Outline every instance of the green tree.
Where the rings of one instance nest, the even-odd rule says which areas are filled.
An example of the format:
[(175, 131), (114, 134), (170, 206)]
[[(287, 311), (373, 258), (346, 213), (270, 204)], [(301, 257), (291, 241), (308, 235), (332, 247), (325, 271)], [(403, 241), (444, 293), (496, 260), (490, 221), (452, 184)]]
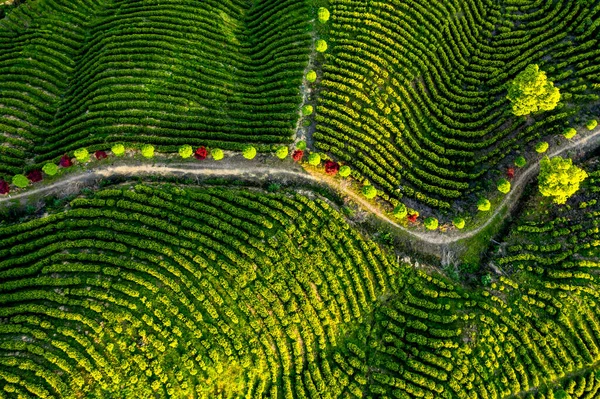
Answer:
[(488, 286), (491, 284), (492, 280), (491, 276), (490, 274), (486, 274), (481, 277), (481, 281), (484, 286)]
[(316, 43), (316, 51), (322, 53), (323, 53), (327, 50), (328, 46), (325, 40), (319, 39)]
[(432, 230), (432, 231), (437, 229), (439, 225), (439, 220), (433, 217), (427, 217), (424, 221), (424, 225), (428, 230)]
[(560, 389), (554, 392), (554, 398), (557, 399), (571, 399), (572, 397), (567, 392), (562, 389)]
[(570, 139), (574, 137), (577, 133), (577, 130), (573, 128), (568, 128), (563, 132), (563, 136), (567, 139)]
[(510, 191), (511, 187), (511, 184), (507, 179), (503, 178), (498, 181), (497, 188), (501, 193), (506, 194)]
[(463, 218), (459, 217), (455, 217), (452, 222), (453, 222), (453, 225), (458, 229), (463, 229), (465, 226), (465, 221)]
[(520, 156), (516, 158), (514, 162), (515, 165), (520, 168), (524, 167), (527, 163), (526, 159), (524, 156)]
[(330, 13), (328, 9), (324, 7), (320, 7), (318, 10), (318, 18), (319, 22), (324, 23), (325, 23), (329, 20), (330, 16)]
[(402, 203), (400, 203), (394, 208), (393, 212), (393, 216), (398, 219), (402, 219), (406, 217), (408, 214), (408, 210), (406, 206)]
[(368, 199), (372, 199), (376, 197), (377, 195), (377, 189), (371, 185), (369, 183), (368, 185), (364, 185), (362, 189), (362, 194)]
[(74, 155), (79, 162), (85, 162), (89, 161), (89, 153), (87, 149), (85, 148), (81, 148), (74, 151)]
[(276, 155), (279, 159), (283, 159), (282, 160), (286, 158), (289, 152), (289, 150), (287, 146), (280, 146), (276, 151)]
[(540, 142), (536, 144), (535, 151), (538, 153), (544, 153), (548, 150), (549, 146), (550, 145), (546, 142)]
[(305, 116), (309, 116), (313, 113), (313, 109), (314, 110), (312, 105), (306, 105), (302, 107), (302, 114)]
[(341, 166), (338, 173), (340, 177), (346, 177), (350, 176), (351, 172), (351, 168), (349, 166), (345, 165), (343, 166)]
[(211, 150), (211, 155), (214, 160), (218, 161), (223, 159), (224, 157), (224, 155), (223, 150), (222, 150), (218, 148), (215, 148)]
[(147, 158), (152, 158), (154, 155), (154, 146), (150, 144), (144, 144), (141, 148), (141, 152), (144, 157)]
[(42, 171), (49, 176), (53, 176), (57, 174), (58, 170), (58, 166), (56, 164), (52, 163), (47, 163), (43, 166)]
[(257, 151), (255, 147), (250, 145), (248, 145), (243, 148), (242, 153), (243, 157), (250, 160), (254, 159), (257, 154)]
[(560, 93), (558, 88), (554, 87), (553, 82), (548, 81), (545, 72), (539, 70), (539, 66), (535, 64), (526, 66), (525, 70), (518, 74), (513, 81), (508, 84), (508, 93), (507, 97), (511, 102), (514, 115), (519, 116), (527, 115), (539, 111), (548, 111), (554, 109), (557, 105), (560, 99)]
[(566, 200), (578, 191), (581, 182), (585, 180), (588, 176), (584, 170), (572, 164), (572, 160), (559, 157), (555, 157), (551, 159), (545, 157), (541, 160), (540, 167), (540, 171), (538, 179), (540, 193), (544, 196), (553, 197), (553, 201), (557, 204), (565, 204)]
[(112, 146), (111, 150), (115, 156), (122, 156), (125, 152), (125, 148), (123, 144), (116, 144)]
[(25, 175), (21, 174), (13, 175), (12, 182), (16, 187), (23, 188), (27, 187), (29, 184), (29, 180)]
[(591, 131), (591, 130), (595, 129), (598, 125), (598, 121), (595, 119), (588, 121), (586, 124), (587, 129)]
[(321, 156), (317, 153), (311, 153), (308, 158), (308, 163), (313, 166), (317, 166), (320, 164), (321, 160)]
[(315, 82), (317, 78), (317, 74), (314, 70), (310, 70), (307, 74), (306, 76), (306, 80), (311, 83)]
[(491, 208), (491, 204), (489, 200), (485, 198), (480, 198), (477, 203), (477, 207), (479, 211), (489, 211)]
[(192, 156), (193, 152), (193, 148), (189, 145), (183, 145), (179, 148), (178, 152), (180, 156), (184, 159), (190, 158)]
[(306, 141), (302, 140), (301, 140), (297, 142), (296, 147), (298, 149), (303, 151), (306, 150), (307, 146), (307, 145)]

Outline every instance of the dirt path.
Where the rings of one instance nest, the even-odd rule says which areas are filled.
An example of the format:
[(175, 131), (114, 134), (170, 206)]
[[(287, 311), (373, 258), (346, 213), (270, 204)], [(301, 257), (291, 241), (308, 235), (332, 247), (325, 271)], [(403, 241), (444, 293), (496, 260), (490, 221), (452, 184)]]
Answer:
[[(512, 182), (512, 189), (495, 208), (485, 223), (470, 231), (454, 231), (443, 233), (439, 232), (419, 231), (404, 227), (389, 218), (381, 209), (358, 193), (351, 189), (346, 181), (321, 174), (311, 174), (301, 170), (293, 170), (284, 163), (276, 163), (269, 165), (257, 165), (257, 161), (229, 162), (225, 160), (218, 162), (213, 162), (178, 164), (159, 163), (151, 164), (103, 166), (86, 170), (72, 175), (51, 184), (30, 190), (14, 195), (10, 195), (0, 198), (0, 204), (14, 200), (45, 193), (51, 193), (74, 184), (86, 182), (117, 175), (126, 176), (151, 175), (193, 175), (205, 177), (241, 177), (258, 180), (268, 178), (276, 180), (285, 178), (312, 183), (317, 182), (325, 183), (387, 223), (405, 232), (409, 235), (428, 244), (441, 245), (446, 245), (474, 236), (487, 227), (500, 213), (506, 207), (511, 208), (518, 200), (525, 185), (539, 170), (539, 163), (535, 162)], [(570, 150), (576, 148), (580, 150), (595, 148), (600, 145), (600, 127), (595, 131), (547, 154), (549, 157), (561, 155)]]

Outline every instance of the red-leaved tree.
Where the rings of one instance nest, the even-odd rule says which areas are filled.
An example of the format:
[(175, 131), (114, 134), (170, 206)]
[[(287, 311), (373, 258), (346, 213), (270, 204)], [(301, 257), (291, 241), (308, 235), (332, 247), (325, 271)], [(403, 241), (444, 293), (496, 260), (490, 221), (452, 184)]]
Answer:
[(94, 153), (96, 154), (94, 154), (97, 160), (101, 160), (107, 158), (107, 155), (105, 151), (99, 150)]
[(7, 194), (10, 192), (10, 188), (9, 183), (3, 180), (0, 180), (0, 194), (3, 195)]
[(415, 223), (417, 221), (418, 215), (416, 214), (411, 214), (413, 215), (408, 215), (407, 218), (410, 222)]
[(41, 181), (43, 177), (42, 174), (40, 170), (34, 170), (32, 171), (31, 171), (27, 174), (27, 178), (33, 183)]
[(66, 154), (61, 157), (59, 164), (62, 167), (68, 167), (72, 166), (72, 162), (70, 158), (67, 154)]
[(202, 146), (198, 148), (197, 148), (194, 155), (196, 159), (201, 160), (207, 159), (208, 153), (207, 149), (203, 146)]
[(507, 177), (510, 179), (514, 178), (515, 174), (515, 169), (513, 167), (509, 167), (507, 170)]
[(339, 172), (340, 166), (337, 162), (331, 160), (327, 160), (325, 163), (325, 171), (328, 175), (332, 175), (333, 176), (337, 174)]
[(293, 160), (297, 162), (298, 162), (303, 159), (304, 151), (302, 150), (295, 150), (292, 155)]

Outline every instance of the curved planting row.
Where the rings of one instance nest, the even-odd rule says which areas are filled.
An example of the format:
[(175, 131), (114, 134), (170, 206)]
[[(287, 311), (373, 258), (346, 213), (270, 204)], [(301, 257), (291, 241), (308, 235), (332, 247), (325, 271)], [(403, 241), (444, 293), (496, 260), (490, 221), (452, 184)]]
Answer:
[[(15, 167), (34, 156), (37, 164), (84, 146), (94, 150), (116, 142), (134, 143), (145, 142), (160, 146), (164, 151), (176, 151), (181, 144), (203, 145), (238, 150), (247, 142), (255, 143), (260, 150), (269, 150), (273, 144), (291, 141), (300, 97), (301, 72), (308, 60), (311, 39), (308, 30), (308, 6), (306, 2), (265, 0), (251, 3), (235, 0), (198, 2), (190, 0), (146, 1), (100, 1), (91, 10), (87, 2), (70, 2), (41, 0), (20, 8), (8, 16), (0, 33), (5, 49), (1, 61), (11, 73), (0, 81), (3, 109), (14, 109), (14, 115), (5, 115), (0, 121), (11, 128), (5, 128), (2, 137), (7, 142), (0, 154), (1, 173), (14, 172)], [(4, 95), (4, 88), (15, 88), (8, 97)], [(29, 81), (16, 87), (12, 75), (19, 81)]]
[[(530, 144), (551, 133), (560, 133), (571, 123), (580, 124), (588, 121), (579, 119), (599, 100), (600, 86), (598, 56), (600, 49), (596, 38), (599, 32), (600, 4), (596, 1), (581, 2), (564, 0), (549, 2), (471, 0), (439, 1), (424, 0), (367, 2), (356, 0), (334, 0), (330, 2), (331, 17), (328, 42), (329, 48), (325, 54), (316, 114), (317, 128), (314, 135), (316, 147), (355, 167), (355, 178), (368, 181), (377, 187), (381, 196), (395, 205), (399, 201), (437, 209), (448, 209), (456, 205), (472, 205), (477, 199), (474, 193), (484, 194), (498, 178), (498, 171), (512, 165), (516, 152), (531, 151)], [(536, 64), (560, 90), (561, 100), (555, 110), (525, 117), (514, 117), (507, 95), (507, 83), (531, 64)]]
[(185, 189), (167, 186), (108, 187), (88, 197), (76, 198), (65, 211), (19, 224), (0, 226), (0, 391), (3, 397), (174, 397), (223, 398), (252, 397), (313, 398), (337, 385), (335, 366), (326, 356), (352, 324), (365, 319), (377, 298), (395, 283), (394, 265), (376, 245), (360, 237), (327, 202), (298, 195), (265, 194), (221, 188)]

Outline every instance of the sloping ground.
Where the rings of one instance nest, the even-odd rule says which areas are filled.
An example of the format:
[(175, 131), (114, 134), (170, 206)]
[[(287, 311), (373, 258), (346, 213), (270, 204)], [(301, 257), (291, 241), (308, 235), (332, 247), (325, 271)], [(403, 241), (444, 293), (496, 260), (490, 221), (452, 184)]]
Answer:
[[(588, 118), (587, 111), (597, 118), (600, 87), (599, 61), (600, 1), (578, 1), (404, 0), (376, 1), (332, 0), (328, 44), (328, 51), (325, 55), (317, 111), (315, 141), (317, 147), (354, 166), (359, 178), (368, 180), (394, 202), (399, 200), (439, 209), (472, 205), (477, 196), (468, 194), (486, 195), (508, 164), (512, 164), (517, 150), (527, 153), (539, 138), (562, 132), (571, 123), (579, 127)], [(527, 118), (512, 116), (505, 85), (528, 65), (536, 63), (561, 90), (562, 100), (556, 110)]]
[(174, 150), (180, 144), (209, 145), (226, 149), (240, 149), (243, 143), (254, 143), (267, 150), (272, 143), (290, 142), (301, 100), (299, 88), (310, 51), (309, 16), (307, 3), (290, 0), (241, 1), (237, 0), (217, 1), (163, 0), (142, 1), (118, 0), (89, 1), (39, 0), (26, 3), (0, 22), (0, 141), (0, 174), (19, 173), (24, 163), (35, 158), (36, 164), (81, 147), (104, 148), (114, 142), (157, 144), (165, 150)]

